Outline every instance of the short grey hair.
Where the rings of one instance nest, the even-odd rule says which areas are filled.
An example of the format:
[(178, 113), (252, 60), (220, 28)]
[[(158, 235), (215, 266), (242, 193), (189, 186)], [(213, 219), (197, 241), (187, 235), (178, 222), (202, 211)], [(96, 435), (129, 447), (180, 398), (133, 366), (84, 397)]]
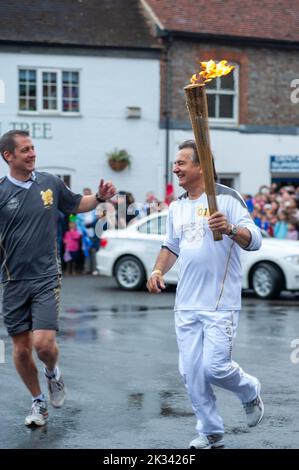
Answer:
[(180, 150), (184, 149), (189, 148), (193, 150), (192, 161), (194, 164), (199, 165), (200, 163), (196, 145), (194, 140), (186, 140), (180, 144), (178, 148)]
[[(200, 165), (200, 160), (197, 149), (196, 144), (194, 140), (190, 139), (191, 140), (186, 140), (179, 145), (179, 150), (189, 148), (193, 150), (192, 161), (195, 165)], [(212, 154), (212, 160), (214, 176), (214, 180), (217, 181), (217, 175), (215, 167), (214, 158)]]

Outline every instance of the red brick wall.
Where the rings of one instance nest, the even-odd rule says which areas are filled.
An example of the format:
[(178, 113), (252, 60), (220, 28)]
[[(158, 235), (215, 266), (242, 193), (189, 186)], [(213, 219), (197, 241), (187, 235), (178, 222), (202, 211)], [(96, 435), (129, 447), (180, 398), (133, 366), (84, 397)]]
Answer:
[[(291, 92), (290, 83), (295, 78), (299, 78), (298, 50), (288, 50), (252, 47), (239, 47), (210, 45), (193, 41), (175, 40), (170, 50), (171, 67), (170, 72), (171, 80), (170, 95), (171, 117), (172, 121), (181, 122), (189, 121), (186, 108), (183, 88), (188, 83), (192, 74), (200, 68), (199, 61), (213, 59), (218, 60), (225, 59), (239, 64), (239, 124), (274, 126), (299, 126), (299, 104), (291, 103), (290, 96)], [(165, 81), (165, 66), (161, 64), (161, 87), (162, 95), (161, 119), (163, 120), (162, 109), (163, 111)]]

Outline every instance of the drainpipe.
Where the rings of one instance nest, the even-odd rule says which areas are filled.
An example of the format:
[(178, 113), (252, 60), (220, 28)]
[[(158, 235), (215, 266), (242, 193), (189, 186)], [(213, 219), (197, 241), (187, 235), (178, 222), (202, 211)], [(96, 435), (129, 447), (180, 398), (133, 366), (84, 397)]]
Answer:
[(164, 174), (165, 182), (165, 190), (168, 183), (172, 181), (172, 173), (169, 168), (170, 158), (169, 154), (170, 148), (169, 144), (170, 138), (170, 130), (171, 108), (171, 92), (172, 88), (171, 77), (171, 61), (169, 55), (170, 48), (172, 44), (172, 37), (168, 31), (164, 30), (159, 32), (162, 37), (164, 47), (163, 54), (163, 58), (165, 65), (164, 97), (164, 108), (165, 130), (165, 176)]

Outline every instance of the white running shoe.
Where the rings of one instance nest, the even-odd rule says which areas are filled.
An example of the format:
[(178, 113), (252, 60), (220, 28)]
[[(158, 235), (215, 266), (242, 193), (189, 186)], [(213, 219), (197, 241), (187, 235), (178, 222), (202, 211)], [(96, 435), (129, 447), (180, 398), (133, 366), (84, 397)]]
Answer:
[(203, 434), (199, 434), (199, 436), (190, 442), (189, 447), (191, 449), (211, 449), (211, 445), (209, 441), (207, 436)]
[(225, 444), (224, 439), (224, 435), (221, 433), (217, 433), (219, 434), (212, 434), (207, 436), (208, 439), (212, 449), (215, 448), (220, 448), (224, 447)]
[(249, 402), (245, 403), (243, 403), (243, 406), (245, 410), (246, 415), (247, 423), (249, 427), (253, 427), (260, 423), (264, 415), (264, 405), (260, 394), (261, 390), (261, 386), (259, 382), (258, 384), (258, 393), (257, 397), (253, 400)]
[(38, 400), (34, 400), (32, 403), (31, 412), (25, 419), (25, 425), (28, 426), (34, 425), (39, 426), (44, 426), (46, 423), (48, 416), (47, 404), (46, 401)]
[(59, 378), (54, 377), (50, 378), (46, 375), (46, 380), (47, 380), (49, 396), (50, 402), (53, 407), (58, 408), (62, 407), (64, 403), (66, 394), (66, 388), (63, 380), (61, 374)]
[(219, 448), (224, 447), (224, 438), (222, 433), (217, 433), (219, 434), (211, 434), (209, 435), (199, 434), (199, 436), (190, 442), (189, 447), (189, 448), (194, 449), (208, 449)]

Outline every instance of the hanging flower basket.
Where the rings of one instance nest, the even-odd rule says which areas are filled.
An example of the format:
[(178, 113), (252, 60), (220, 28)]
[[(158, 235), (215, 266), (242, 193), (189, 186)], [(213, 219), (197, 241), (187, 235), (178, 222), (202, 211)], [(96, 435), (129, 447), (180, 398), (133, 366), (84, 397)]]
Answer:
[(119, 161), (111, 159), (109, 160), (108, 161), (110, 166), (112, 170), (117, 171), (121, 171), (123, 170), (128, 166), (128, 162), (124, 161)]
[(131, 157), (126, 150), (122, 149), (120, 150), (116, 149), (112, 152), (107, 153), (108, 161), (110, 167), (115, 171), (121, 171), (123, 170), (131, 164)]

